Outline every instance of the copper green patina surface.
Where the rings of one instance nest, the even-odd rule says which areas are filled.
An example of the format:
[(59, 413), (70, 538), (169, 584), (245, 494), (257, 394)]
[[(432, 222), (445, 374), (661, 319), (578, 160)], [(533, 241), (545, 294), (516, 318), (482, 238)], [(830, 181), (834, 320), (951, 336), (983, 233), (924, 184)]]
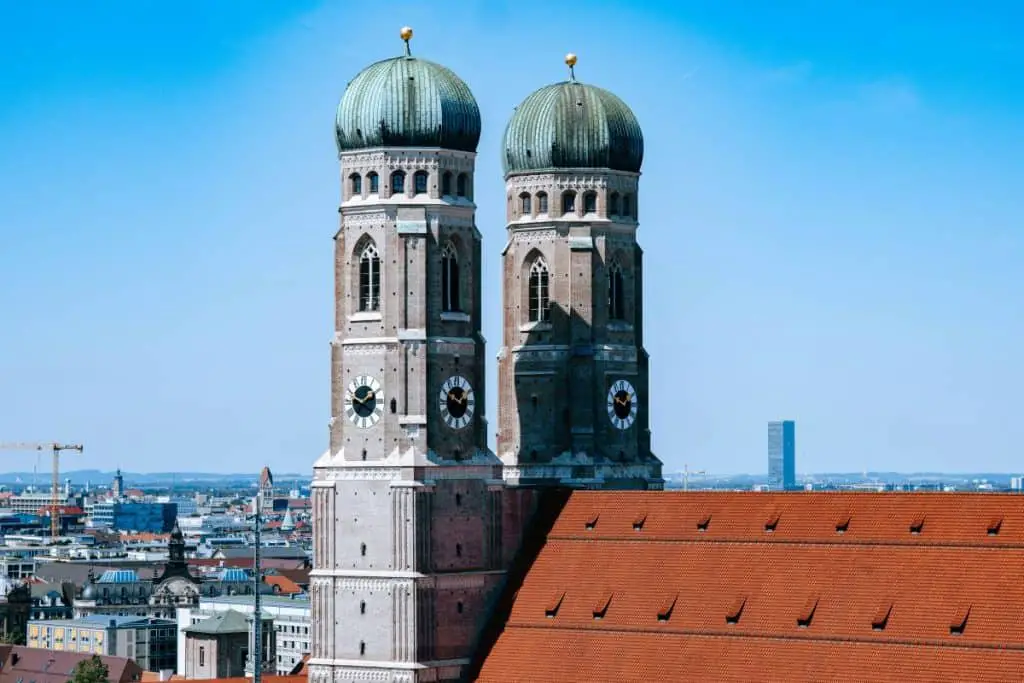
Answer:
[(505, 173), (529, 172), (550, 169), (587, 168), (639, 172), (643, 158), (643, 135), (637, 119), (628, 106), (614, 94), (601, 88), (572, 81), (566, 81), (541, 88), (526, 98), (513, 115), (506, 129), (503, 140), (503, 160)]
[(379, 147), (434, 147), (471, 152), (476, 151), (481, 131), (481, 119), (478, 105), (468, 86), (450, 69), (429, 61), (405, 56), (381, 61), (368, 66), (350, 82), (339, 103), (336, 119), (336, 140), (340, 151)]

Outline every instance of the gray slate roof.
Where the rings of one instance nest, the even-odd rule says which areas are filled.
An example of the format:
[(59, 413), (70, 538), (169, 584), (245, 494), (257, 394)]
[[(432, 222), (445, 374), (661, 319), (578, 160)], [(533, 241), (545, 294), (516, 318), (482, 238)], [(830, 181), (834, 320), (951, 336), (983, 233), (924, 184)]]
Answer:
[[(247, 616), (240, 612), (233, 610), (227, 610), (185, 629), (185, 633), (215, 635), (237, 633), (248, 633), (250, 629)], [(263, 613), (263, 619), (273, 619), (270, 615)]]

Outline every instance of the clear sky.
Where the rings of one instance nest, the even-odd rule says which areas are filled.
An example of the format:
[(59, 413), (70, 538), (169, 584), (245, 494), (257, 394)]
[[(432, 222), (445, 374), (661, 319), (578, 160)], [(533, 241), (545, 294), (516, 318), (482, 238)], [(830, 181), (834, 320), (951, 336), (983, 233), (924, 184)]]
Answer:
[[(500, 252), (504, 243), (500, 137), (513, 107), (534, 89), (565, 78), (564, 53), (579, 53), (578, 78), (613, 90), (635, 109), (646, 136), (640, 238), (646, 251), (646, 345), (652, 356), (651, 412), (655, 451), (672, 471), (688, 464), (719, 473), (766, 471), (767, 421), (797, 419), (798, 471), (845, 470), (1024, 471), (1021, 401), (1024, 306), (1024, 10), (1019, 3), (853, 0), (552, 3), (538, 0), (387, 4), (387, 11), (362, 11), (352, 2), (107, 2), (1, 1), (0, 48), (0, 440), (63, 439), (85, 442), (81, 466), (142, 471), (308, 471), (327, 445), (332, 240), (340, 197), (332, 111), (346, 84), (365, 64), (400, 53), (399, 27), (415, 27), (414, 53), (454, 68), (473, 89), (485, 118), (477, 169), (478, 224), (484, 236), (485, 323), (492, 388), (500, 333)], [(30, 467), (36, 456), (7, 452), (1, 470)], [(487, 406), (493, 429), (497, 405), (492, 392)]]

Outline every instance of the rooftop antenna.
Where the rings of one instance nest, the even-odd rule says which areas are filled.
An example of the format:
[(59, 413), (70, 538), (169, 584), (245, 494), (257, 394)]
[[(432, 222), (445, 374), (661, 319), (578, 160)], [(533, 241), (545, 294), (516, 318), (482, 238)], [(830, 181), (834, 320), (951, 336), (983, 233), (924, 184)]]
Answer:
[(413, 30), (410, 26), (406, 26), (401, 28), (400, 33), (400, 37), (405, 43), (405, 57), (411, 57), (410, 41), (413, 36)]
[(574, 71), (574, 67), (577, 62), (577, 58), (576, 54), (571, 52), (566, 55), (564, 60), (569, 69), (570, 82), (576, 83), (576, 79)]

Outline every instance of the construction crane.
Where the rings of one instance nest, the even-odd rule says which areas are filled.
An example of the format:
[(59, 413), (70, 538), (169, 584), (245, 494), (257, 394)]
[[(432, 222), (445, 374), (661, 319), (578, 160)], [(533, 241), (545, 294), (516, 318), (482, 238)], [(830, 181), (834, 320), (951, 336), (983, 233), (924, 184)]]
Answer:
[(684, 464), (683, 480), (684, 486), (684, 491), (687, 491), (689, 488), (689, 481), (691, 476), (706, 476), (707, 472), (704, 470), (690, 470), (688, 464)]
[(0, 450), (17, 450), (52, 451), (52, 467), (50, 515), (51, 537), (55, 539), (59, 536), (60, 524), (60, 501), (59, 497), (60, 469), (59, 463), (61, 451), (72, 451), (83, 452), (84, 448), (82, 444), (68, 444), (53, 442), (27, 442), (23, 443), (0, 443)]

